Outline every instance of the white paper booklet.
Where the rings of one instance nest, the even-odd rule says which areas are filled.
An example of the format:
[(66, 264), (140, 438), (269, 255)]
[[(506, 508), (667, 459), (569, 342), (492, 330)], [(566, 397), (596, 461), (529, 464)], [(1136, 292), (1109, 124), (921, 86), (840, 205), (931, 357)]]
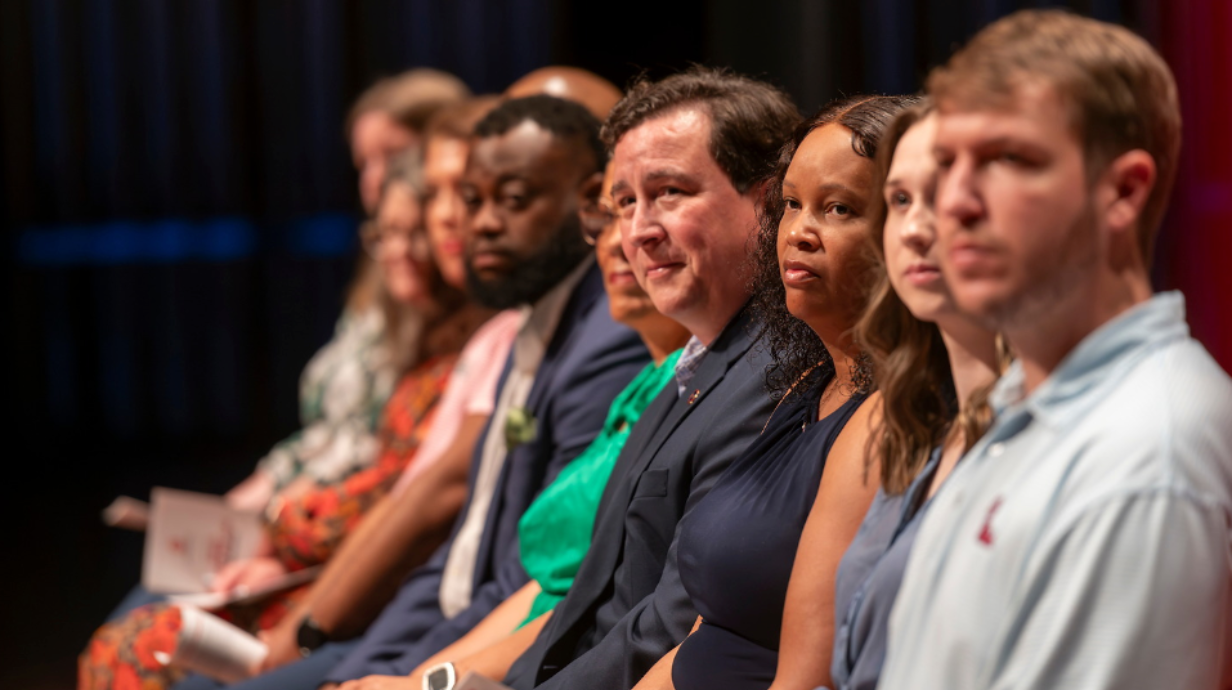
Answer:
[(243, 586), (238, 587), (228, 592), (210, 592), (171, 594), (167, 596), (167, 600), (172, 603), (192, 605), (204, 609), (213, 609), (232, 604), (244, 605), (255, 602), (269, 595), (315, 580), (320, 571), (320, 565), (286, 574), (276, 580), (251, 589)]
[(144, 549), (142, 583), (145, 588), (155, 593), (207, 593), (209, 578), (229, 561), (255, 556), (262, 540), (262, 526), (258, 514), (235, 510), (220, 496), (155, 487), (151, 493), (151, 502)]
[(257, 672), (268, 653), (268, 647), (255, 637), (216, 616), (192, 606), (180, 605), (182, 626), (176, 649), (168, 658), (160, 658), (162, 662), (228, 683), (233, 683), (252, 677)]
[(457, 684), (454, 690), (511, 690), (509, 687), (480, 675), (472, 671), (465, 674)]

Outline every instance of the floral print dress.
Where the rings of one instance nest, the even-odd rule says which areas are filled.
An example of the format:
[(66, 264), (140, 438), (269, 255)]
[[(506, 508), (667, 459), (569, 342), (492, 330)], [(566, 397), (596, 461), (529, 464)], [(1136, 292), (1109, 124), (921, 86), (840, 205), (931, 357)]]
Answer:
[[(275, 557), (291, 572), (326, 562), (371, 506), (386, 494), (409, 463), (427, 433), (458, 356), (453, 354), (430, 358), (403, 377), (385, 406), (377, 435), (380, 451), (373, 465), (332, 483), (319, 483), (315, 489), (275, 507), (266, 530)], [(157, 603), (135, 609), (125, 617), (99, 627), (79, 659), (79, 690), (163, 690), (182, 679), (185, 672), (167, 664), (176, 649), (182, 622), (179, 608), (173, 604)], [(252, 633), (274, 627), (311, 587), (307, 584), (253, 603), (227, 606), (210, 612)]]
[(386, 337), (384, 319), (379, 309), (371, 308), (362, 312), (345, 311), (338, 321), (333, 338), (314, 355), (305, 368), (300, 379), (299, 403), (302, 428), (278, 444), (259, 462), (259, 467), (274, 477), (277, 492), (302, 476), (307, 476), (321, 483), (334, 482), (371, 465), (379, 444), (376, 433), (382, 412), (397, 379)]

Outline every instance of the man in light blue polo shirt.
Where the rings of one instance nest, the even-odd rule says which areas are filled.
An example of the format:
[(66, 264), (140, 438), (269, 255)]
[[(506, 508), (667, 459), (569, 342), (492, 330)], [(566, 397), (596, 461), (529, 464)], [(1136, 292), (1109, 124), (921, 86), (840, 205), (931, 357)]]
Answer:
[(1017, 13), (990, 26), (930, 77), (928, 87), (940, 111), (935, 151), (941, 170), (937, 201), (943, 270), (958, 307), (1005, 334), (1018, 359), (991, 395), (997, 421), (937, 494), (922, 526), (891, 621), (888, 656), (881, 689), (1128, 688), (1222, 689), (1232, 677), (1232, 381), (1188, 333), (1181, 294), (1152, 295), (1149, 279), (1150, 252), (1176, 170), (1181, 129), (1175, 82), (1166, 64), (1147, 43), (1123, 28), (1055, 11)]

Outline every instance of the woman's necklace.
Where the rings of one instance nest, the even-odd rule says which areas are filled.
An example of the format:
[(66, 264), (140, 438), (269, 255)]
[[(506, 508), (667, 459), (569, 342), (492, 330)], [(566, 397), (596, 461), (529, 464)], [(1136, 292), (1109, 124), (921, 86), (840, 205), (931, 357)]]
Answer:
[[(762, 434), (768, 428), (770, 421), (778, 411), (781, 406), (791, 395), (797, 386), (801, 384), (823, 362), (818, 362), (803, 372), (779, 400), (763, 427)], [(837, 391), (841, 389), (847, 389), (849, 394), (855, 389), (845, 385), (837, 384), (837, 373), (831, 380), (827, 382), (817, 408), (818, 422), (820, 418), (820, 411), (825, 405), (829, 398)], [(801, 426), (802, 433), (807, 427), (809, 422), (807, 416)]]
[(764, 433), (770, 422), (781, 406), (791, 395), (797, 386), (809, 376), (821, 364), (820, 362), (811, 366), (800, 375), (779, 400), (771, 414), (766, 421), (760, 433)]
[[(837, 393), (849, 398), (853, 392), (852, 387), (846, 384), (839, 384), (837, 374), (829, 381), (828, 381), (817, 406), (816, 421), (820, 421), (823, 417), (821, 411), (825, 409), (827, 402)], [(805, 431), (810, 421), (806, 418), (801, 426), (801, 432)]]

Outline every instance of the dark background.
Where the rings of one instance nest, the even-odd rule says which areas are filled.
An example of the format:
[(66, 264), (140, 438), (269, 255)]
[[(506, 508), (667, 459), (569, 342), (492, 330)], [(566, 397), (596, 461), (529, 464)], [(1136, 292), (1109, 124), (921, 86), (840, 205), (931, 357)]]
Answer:
[[(0, 202), (4, 218), (5, 428), (5, 519), (0, 688), (64, 688), (73, 686), (75, 655), (107, 612), (139, 577), (141, 536), (103, 528), (97, 512), (119, 493), (145, 498), (152, 484), (221, 492), (244, 477), (267, 448), (296, 427), (296, 380), (307, 359), (330, 335), (353, 263), (357, 197), (341, 124), (349, 103), (371, 80), (417, 65), (454, 71), (477, 92), (496, 92), (529, 70), (555, 62), (590, 68), (620, 85), (642, 70), (659, 77), (692, 62), (729, 66), (787, 87), (807, 113), (840, 93), (913, 91), (924, 74), (985, 23), (1019, 7), (1052, 4), (1002, 0), (713, 0), (635, 0), (577, 3), (556, 0), (5, 0), (0, 5)], [(1232, 13), (1226, 0), (1073, 0), (1071, 9), (1133, 27), (1160, 48), (1178, 74), (1186, 120), (1186, 150), (1173, 207), (1160, 244), (1156, 286), (1185, 290), (1195, 333), (1228, 369), (1232, 366), (1232, 273), (1224, 267), (1232, 257), (1232, 48)]]

